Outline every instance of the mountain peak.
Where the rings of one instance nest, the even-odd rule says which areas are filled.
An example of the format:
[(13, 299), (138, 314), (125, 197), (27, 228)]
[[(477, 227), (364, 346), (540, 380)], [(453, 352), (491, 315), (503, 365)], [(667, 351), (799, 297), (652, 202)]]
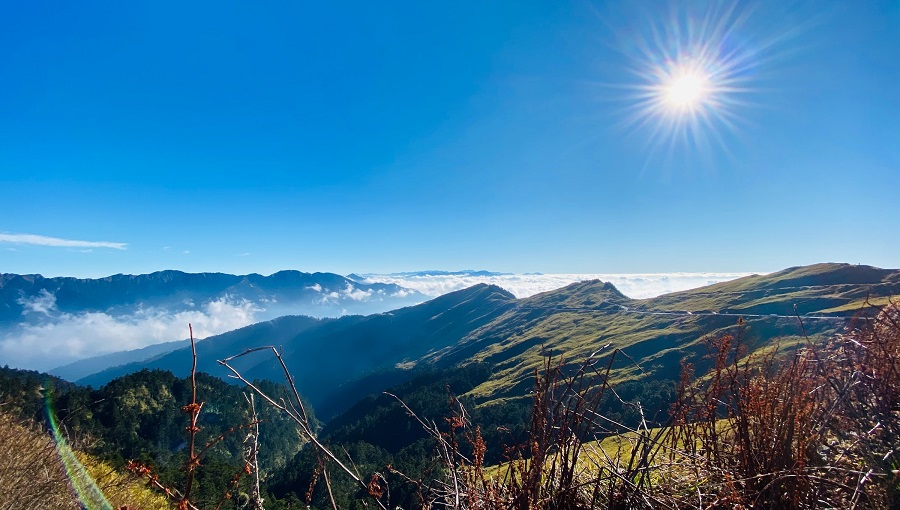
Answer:
[(453, 294), (475, 296), (490, 296), (494, 298), (507, 299), (516, 299), (512, 293), (501, 287), (495, 284), (479, 283), (467, 288), (449, 294)]
[(515, 296), (508, 291), (494, 284), (479, 283), (469, 287), (444, 294), (418, 306), (427, 306), (430, 302), (432, 306), (449, 308), (464, 303), (476, 301), (489, 302), (493, 301), (500, 302), (511, 302), (516, 300)]
[(525, 300), (531, 306), (552, 307), (556, 306), (579, 307), (593, 307), (605, 302), (620, 303), (630, 301), (628, 297), (621, 293), (612, 283), (602, 281), (598, 279), (592, 279), (573, 283), (562, 288), (535, 295)]

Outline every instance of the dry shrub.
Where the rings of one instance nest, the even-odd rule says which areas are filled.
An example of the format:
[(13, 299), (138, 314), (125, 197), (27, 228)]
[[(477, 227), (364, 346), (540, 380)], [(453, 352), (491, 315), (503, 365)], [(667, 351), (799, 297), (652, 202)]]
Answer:
[(663, 475), (668, 485), (667, 489), (679, 502), (679, 506), (712, 506), (733, 505), (756, 508), (796, 508), (815, 507), (820, 496), (816, 490), (815, 445), (819, 442), (823, 425), (822, 400), (818, 364), (808, 349), (797, 350), (785, 364), (777, 357), (777, 351), (770, 352), (760, 361), (743, 355), (740, 337), (726, 336), (709, 342), (714, 364), (710, 376), (700, 385), (692, 380), (690, 367), (686, 367), (677, 400), (673, 407), (671, 433), (666, 436), (670, 460), (681, 469), (673, 469)]
[(701, 383), (694, 381), (689, 366), (685, 370), (678, 399), (673, 408), (673, 426), (666, 438), (670, 461), (681, 467), (664, 472), (665, 490), (681, 507), (734, 506), (745, 508), (897, 508), (900, 418), (900, 309), (892, 303), (873, 318), (859, 317), (849, 332), (823, 345), (804, 345), (787, 354), (769, 353), (761, 360), (744, 356), (739, 337), (725, 336), (709, 343), (714, 369)]
[[(525, 443), (507, 448), (507, 461), (500, 470), (486, 470), (483, 465), (485, 447), (479, 428), (466, 434), (473, 451), (470, 461), (457, 450), (453, 450), (459, 460), (447, 470), (462, 497), (456, 497), (449, 481), (444, 484), (446, 490), (434, 501), (435, 505), (475, 509), (505, 509), (654, 508), (663, 506), (651, 489), (653, 484), (652, 469), (660, 449), (659, 430), (650, 430), (645, 422), (636, 430), (632, 430), (631, 448), (627, 455), (611, 457), (589, 443), (612, 432), (625, 432), (628, 428), (598, 413), (605, 395), (618, 396), (608, 382), (610, 370), (616, 357), (621, 352), (615, 351), (603, 365), (597, 358), (591, 358), (570, 375), (566, 375), (565, 365), (548, 357), (541, 372), (535, 374), (535, 386), (532, 392), (532, 413), (528, 439)], [(621, 405), (636, 405), (620, 400)]]
[(31, 508), (35, 509), (68, 508), (76, 508), (76, 501), (71, 493), (68, 478), (57, 454), (55, 442), (36, 425), (19, 423), (14, 417), (0, 413), (0, 508)]
[(822, 458), (833, 464), (854, 466), (858, 472), (853, 481), (859, 489), (852, 502), (860, 501), (883, 507), (900, 508), (900, 381), (900, 304), (892, 302), (883, 308), (875, 318), (860, 318), (861, 323), (849, 334), (842, 337), (836, 343), (825, 378), (833, 396), (828, 433), (828, 440), (821, 448)]

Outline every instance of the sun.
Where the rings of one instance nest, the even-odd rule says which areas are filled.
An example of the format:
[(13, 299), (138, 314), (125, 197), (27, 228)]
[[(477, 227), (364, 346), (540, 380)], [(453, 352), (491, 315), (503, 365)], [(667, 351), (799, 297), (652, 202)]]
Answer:
[(614, 86), (625, 92), (621, 95), (624, 126), (639, 134), (648, 148), (648, 159), (657, 154), (710, 155), (712, 151), (730, 153), (729, 145), (740, 137), (746, 114), (757, 105), (761, 62), (770, 62), (778, 56), (772, 51), (781, 45), (782, 40), (777, 32), (752, 39), (747, 36), (752, 9), (725, 2), (675, 8), (669, 14), (649, 12), (627, 31), (617, 34), (627, 72), (621, 75), (625, 78)]
[(652, 84), (648, 84), (646, 102), (647, 114), (659, 117), (663, 117), (676, 124), (695, 121), (700, 117), (705, 117), (708, 121), (710, 116), (718, 114), (721, 107), (721, 99), (727, 90), (713, 72), (716, 62), (710, 59), (698, 60), (682, 57), (666, 61), (658, 65), (653, 74)]
[(676, 112), (701, 109), (711, 90), (710, 81), (703, 73), (696, 71), (688, 71), (672, 78), (662, 86), (660, 91), (663, 101), (668, 108)]

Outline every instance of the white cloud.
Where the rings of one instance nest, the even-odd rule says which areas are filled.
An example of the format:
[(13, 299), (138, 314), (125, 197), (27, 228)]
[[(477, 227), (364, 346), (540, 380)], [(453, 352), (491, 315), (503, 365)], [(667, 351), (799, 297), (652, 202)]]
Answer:
[(430, 297), (434, 297), (481, 283), (495, 284), (507, 290), (519, 298), (557, 289), (575, 282), (596, 279), (612, 283), (624, 294), (632, 298), (646, 298), (730, 280), (749, 275), (751, 273), (655, 273), (633, 274), (597, 274), (499, 275), (495, 276), (440, 275), (428, 276), (366, 275), (365, 283), (392, 283), (418, 291)]
[(370, 289), (365, 291), (354, 286), (348, 283), (342, 293), (347, 298), (357, 301), (362, 301), (367, 299), (371, 297), (374, 292)]
[(57, 310), (55, 295), (49, 292), (45, 289), (41, 289), (38, 295), (30, 299), (23, 297), (17, 300), (17, 303), (24, 307), (23, 314), (37, 313), (49, 316)]
[(127, 249), (127, 243), (99, 241), (89, 241), (65, 239), (33, 234), (20, 234), (0, 233), (0, 242), (55, 247), (84, 248), (108, 248), (122, 250)]
[(12, 366), (41, 370), (47, 370), (78, 359), (123, 350), (135, 349), (162, 342), (186, 338), (188, 334), (188, 323), (192, 324), (195, 337), (202, 338), (226, 332), (257, 322), (256, 315), (264, 310), (245, 300), (236, 301), (227, 297), (206, 303), (200, 308), (174, 313), (156, 309), (140, 309), (131, 315), (115, 316), (100, 312), (77, 313), (56, 313), (54, 295), (47, 293), (23, 303), (28, 311), (47, 315), (41, 322), (26, 322), (0, 333), (0, 358)]
[[(365, 291), (348, 284), (342, 290), (331, 290), (323, 289), (319, 283), (306, 288), (320, 293), (320, 296), (312, 299), (313, 303), (317, 305), (329, 307), (339, 304), (348, 300), (359, 302), (371, 301), (370, 299), (374, 293), (371, 289)], [(338, 315), (343, 315), (347, 313), (343, 308)]]

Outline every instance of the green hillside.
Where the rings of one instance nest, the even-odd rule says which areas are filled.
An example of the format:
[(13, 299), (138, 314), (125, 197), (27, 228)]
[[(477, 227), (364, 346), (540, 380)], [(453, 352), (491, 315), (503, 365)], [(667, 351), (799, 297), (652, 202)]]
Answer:
[[(829, 309), (846, 305), (870, 297), (889, 296), (900, 292), (900, 271), (860, 265), (838, 264), (816, 264), (810, 266), (796, 267), (765, 275), (756, 275), (697, 289), (673, 293), (641, 302), (649, 308), (661, 310), (708, 310), (721, 311), (725, 310), (748, 314), (812, 315), (827, 313)], [(843, 310), (852, 313), (853, 309)]]
[(765, 347), (776, 341), (791, 342), (807, 334), (813, 337), (842, 330), (857, 311), (865, 307), (865, 301), (900, 294), (900, 271), (842, 264), (819, 264), (794, 268), (763, 276), (751, 276), (732, 281), (644, 300), (631, 300), (619, 293), (612, 285), (598, 281), (576, 283), (561, 289), (517, 301), (516, 305), (489, 323), (473, 331), (457, 344), (428, 354), (423, 360), (438, 366), (484, 362), (493, 366), (494, 371), (490, 378), (469, 392), (480, 403), (525, 395), (535, 370), (541, 368), (547, 353), (562, 355), (574, 365), (594, 354), (609, 354), (620, 348), (630, 359), (620, 356), (614, 367), (613, 380), (624, 381), (644, 377), (678, 379), (682, 360), (702, 365), (705, 351), (702, 339), (708, 336), (717, 336), (743, 322), (742, 332), (750, 349)]

